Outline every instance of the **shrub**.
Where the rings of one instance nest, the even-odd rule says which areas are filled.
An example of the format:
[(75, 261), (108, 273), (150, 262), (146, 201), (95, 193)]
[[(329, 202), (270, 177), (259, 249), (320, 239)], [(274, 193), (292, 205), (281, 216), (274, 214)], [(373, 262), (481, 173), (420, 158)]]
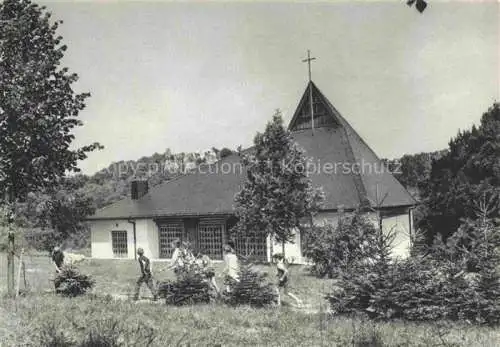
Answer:
[(305, 255), (308, 259), (312, 260), (314, 264), (311, 269), (313, 273), (320, 277), (328, 276), (330, 278), (337, 276), (342, 269), (353, 267), (356, 263), (365, 259), (371, 257), (370, 250), (367, 246), (375, 242), (376, 230), (374, 226), (368, 219), (358, 212), (352, 215), (343, 216), (339, 221), (336, 227), (329, 225), (313, 227), (307, 231), (305, 251)]
[(95, 281), (91, 277), (87, 275), (81, 274), (77, 268), (73, 266), (64, 266), (58, 274), (54, 280), (55, 285), (56, 289), (56, 293), (66, 296), (73, 297), (85, 294), (89, 290), (95, 285)]
[(330, 294), (328, 298), (335, 312), (346, 314), (365, 314), (374, 319), (391, 319), (398, 318), (417, 321), (425, 321), (442, 319), (451, 320), (463, 320), (479, 324), (500, 324), (500, 283), (497, 268), (499, 258), (497, 238), (498, 231), (488, 218), (483, 217), (473, 221), (466, 221), (458, 232), (446, 244), (437, 241), (426, 257), (415, 257), (400, 261), (390, 261), (387, 257), (390, 247), (389, 239), (380, 236), (374, 245), (375, 256), (371, 262), (359, 263), (340, 274), (340, 282), (344, 291)]
[(166, 299), (166, 304), (179, 305), (187, 305), (199, 303), (209, 303), (214, 297), (212, 291), (205, 274), (205, 270), (193, 262), (184, 262), (183, 266), (177, 269), (176, 280), (171, 282), (163, 282), (159, 284), (158, 289), (159, 296)]
[(273, 285), (266, 280), (268, 275), (267, 273), (260, 273), (253, 269), (253, 264), (243, 259), (240, 263), (239, 276), (239, 281), (232, 283), (232, 292), (226, 293), (225, 302), (232, 306), (241, 305), (249, 305), (255, 307), (262, 307), (269, 306), (277, 302), (277, 292)]
[[(338, 275), (343, 292), (333, 293), (327, 297), (330, 301), (334, 311), (341, 313), (362, 313), (374, 317), (392, 315), (394, 303), (390, 301), (385, 292), (392, 287), (397, 280), (393, 276), (393, 262), (391, 258), (391, 248), (394, 238), (393, 231), (385, 232), (375, 229), (371, 223), (366, 222), (359, 224), (349, 223), (356, 226), (353, 238), (363, 246), (360, 251), (354, 248), (354, 255), (348, 253), (351, 249), (344, 247), (345, 259), (336, 258), (340, 265)], [(348, 240), (349, 234), (343, 235)], [(350, 240), (345, 243), (350, 244)]]

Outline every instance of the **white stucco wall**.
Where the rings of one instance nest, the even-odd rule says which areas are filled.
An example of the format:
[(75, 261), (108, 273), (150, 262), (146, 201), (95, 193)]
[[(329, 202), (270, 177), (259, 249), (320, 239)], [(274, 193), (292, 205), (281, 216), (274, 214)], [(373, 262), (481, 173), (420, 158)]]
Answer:
[(390, 217), (385, 217), (382, 222), (383, 226), (383, 230), (386, 232), (394, 232), (395, 236), (393, 243), (393, 248), (392, 253), (393, 257), (406, 258), (409, 256), (410, 250), (410, 220), (408, 214), (399, 215)]
[[(125, 220), (104, 220), (91, 222), (91, 250), (93, 258), (108, 259), (114, 258), (112, 249), (111, 232), (114, 230), (123, 230), (127, 231), (127, 243), (128, 259), (134, 259), (134, 244), (133, 225)], [(392, 230), (397, 234), (394, 243), (393, 256), (398, 257), (406, 257), (409, 255), (411, 223), (408, 213), (402, 213), (400, 214), (383, 218), (383, 228), (385, 231)], [(138, 219), (136, 222), (136, 233), (137, 247), (143, 248), (146, 255), (151, 259), (159, 259), (159, 237), (158, 228), (155, 222), (151, 219)], [(303, 258), (300, 246), (301, 242), (300, 237), (300, 233), (296, 231), (294, 242), (285, 244), (285, 256), (295, 263), (306, 263), (307, 259)], [(314, 224), (319, 225), (330, 224), (337, 225), (340, 214), (334, 212), (319, 213), (314, 219)], [(273, 254), (282, 253), (282, 245), (274, 241), (271, 247), (271, 240), (268, 236), (267, 242), (268, 248), (268, 260), (271, 260)], [(371, 212), (368, 216), (378, 227), (378, 222), (375, 214)]]
[[(90, 226), (91, 228), (91, 252), (92, 258), (105, 259), (110, 259), (114, 258), (113, 253), (111, 232), (114, 230), (122, 230), (127, 231), (127, 259), (134, 259), (134, 242), (133, 225), (125, 220), (102, 220), (100, 221), (93, 221)], [(141, 247), (145, 250), (145, 255), (153, 259), (158, 257), (159, 250), (158, 243), (158, 232), (157, 227), (153, 220), (149, 219), (138, 219), (136, 222), (136, 236), (137, 248)]]
[[(392, 256), (395, 258), (405, 258), (409, 256), (410, 244), (410, 236), (412, 224), (409, 214), (401, 211), (401, 213), (393, 216), (383, 216), (382, 227), (385, 233), (392, 230), (395, 234), (393, 245)], [(314, 225), (320, 225), (331, 224), (335, 226), (337, 225), (340, 215), (336, 212), (328, 212), (324, 213), (320, 213), (314, 217)], [(295, 245), (290, 245), (285, 248), (286, 256), (290, 258), (292, 257), (296, 257), (296, 263), (300, 263), (304, 264), (308, 261), (302, 255), (297, 245), (300, 245), (300, 237), (297, 237)], [(373, 212), (365, 213), (369, 220), (378, 228), (378, 223), (377, 214)], [(281, 244), (278, 249), (274, 244), (274, 253), (281, 253)]]
[(127, 231), (127, 246), (128, 258), (134, 258), (133, 228), (133, 226), (125, 220), (101, 220), (91, 222), (91, 254), (93, 258), (106, 259), (110, 259), (114, 258), (113, 253), (111, 232), (114, 230), (122, 230)]
[(141, 219), (136, 221), (136, 227), (137, 247), (143, 248), (146, 256), (153, 259), (159, 258), (159, 249), (158, 228), (155, 222), (151, 219)]
[[(285, 243), (285, 257), (294, 263), (302, 263), (303, 261), (300, 246), (300, 233), (295, 231), (294, 238), (294, 243)], [(270, 238), (268, 238), (268, 244), (269, 252), (268, 250), (269, 258), (269, 262), (274, 254), (282, 253), (283, 249), (282, 244), (273, 240), (272, 249), (270, 244)]]

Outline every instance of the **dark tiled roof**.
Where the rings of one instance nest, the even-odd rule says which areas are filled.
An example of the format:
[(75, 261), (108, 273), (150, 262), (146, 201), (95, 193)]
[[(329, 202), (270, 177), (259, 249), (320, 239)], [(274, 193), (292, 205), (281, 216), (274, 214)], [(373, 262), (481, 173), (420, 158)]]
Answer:
[[(305, 151), (311, 163), (309, 167), (311, 180), (314, 186), (321, 186), (325, 192), (326, 198), (324, 209), (352, 208), (368, 204), (372, 206), (380, 205), (385, 208), (415, 205), (415, 201), (401, 184), (385, 169), (377, 156), (324, 96), (312, 82), (308, 87), (313, 89), (314, 97), (326, 106), (329, 115), (335, 120), (324, 127), (314, 129), (314, 134), (311, 129), (293, 130), (300, 108), (309, 107), (306, 102), (309, 89), (307, 89), (290, 124), (293, 138)], [(98, 219), (201, 215), (233, 214), (234, 196), (241, 188), (245, 175), (237, 154), (233, 154), (212, 165), (203, 165), (192, 172), (152, 188), (150, 192), (138, 200), (124, 199), (97, 211), (90, 219)]]

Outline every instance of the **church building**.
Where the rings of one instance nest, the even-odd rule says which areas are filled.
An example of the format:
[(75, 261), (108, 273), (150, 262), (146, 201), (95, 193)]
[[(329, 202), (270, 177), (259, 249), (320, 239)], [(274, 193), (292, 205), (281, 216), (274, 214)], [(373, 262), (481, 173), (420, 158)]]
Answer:
[[(234, 196), (241, 188), (246, 176), (244, 171), (238, 170), (240, 158), (236, 152), (212, 164), (203, 164), (197, 169), (149, 189), (146, 181), (133, 181), (130, 196), (99, 210), (92, 216), (88, 218), (91, 226), (91, 249), (93, 258), (135, 258), (137, 247), (143, 248), (147, 256), (153, 259), (169, 259), (172, 255), (171, 242), (176, 239), (186, 240), (213, 259), (222, 259), (222, 247), (228, 240), (231, 228), (236, 224), (234, 209)], [(321, 210), (315, 217), (314, 223), (337, 223), (340, 213), (360, 208), (371, 218), (375, 217), (374, 208), (381, 212), (383, 230), (396, 232), (393, 255), (403, 257), (408, 256), (412, 227), (412, 208), (416, 202), (402, 185), (390, 173), (377, 156), (311, 80), (307, 86), (289, 125), (294, 140), (305, 150), (305, 154), (316, 167), (309, 175), (314, 186), (324, 188), (325, 202)], [(269, 238), (235, 239), (236, 251), (242, 253), (249, 249), (253, 250), (252, 255), (269, 262), (274, 253), (281, 252), (282, 247)], [(297, 231), (294, 242), (285, 245), (285, 255), (296, 263), (306, 263), (302, 250), (304, 240)]]

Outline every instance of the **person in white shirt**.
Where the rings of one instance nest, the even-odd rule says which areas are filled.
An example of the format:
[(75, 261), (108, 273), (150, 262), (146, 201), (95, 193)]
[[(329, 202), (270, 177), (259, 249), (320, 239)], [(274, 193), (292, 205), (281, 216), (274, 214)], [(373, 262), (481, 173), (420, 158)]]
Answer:
[(184, 264), (184, 263), (181, 246), (181, 241), (177, 239), (173, 242), (172, 243), (172, 248), (175, 248), (174, 249), (171, 260), (171, 264), (168, 269), (173, 269), (176, 274), (183, 268)]
[(193, 263), (196, 259), (193, 253), (190, 242), (184, 241), (181, 246), (182, 254), (183, 257), (185, 262), (189, 263)]
[(224, 253), (224, 259), (225, 267), (223, 273), (225, 276), (226, 291), (231, 293), (232, 287), (233, 282), (239, 282), (239, 266), (238, 259), (232, 248), (228, 245), (225, 245), (223, 249)]

